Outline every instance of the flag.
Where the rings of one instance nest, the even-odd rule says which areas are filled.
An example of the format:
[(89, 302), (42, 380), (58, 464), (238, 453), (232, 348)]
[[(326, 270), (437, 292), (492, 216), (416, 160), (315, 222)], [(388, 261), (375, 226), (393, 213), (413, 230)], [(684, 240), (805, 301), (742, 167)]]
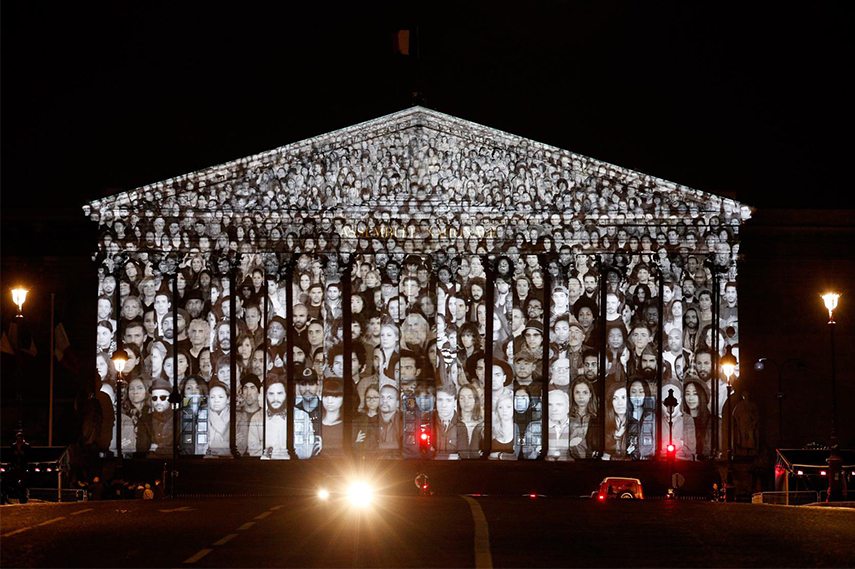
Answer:
[(395, 53), (407, 56), (410, 55), (410, 29), (403, 29), (397, 31), (394, 36), (394, 47)]
[(8, 333), (4, 332), (0, 341), (0, 351), (9, 354), (14, 355), (18, 352), (35, 357), (38, 353), (34, 339), (30, 333), (17, 322), (13, 321), (9, 326)]
[(54, 353), (57, 361), (62, 362), (66, 352), (70, 346), (70, 342), (63, 324), (59, 323), (55, 328), (54, 347)]
[(15, 352), (7, 335), (4, 331), (0, 340), (0, 352), (12, 355), (14, 355)]

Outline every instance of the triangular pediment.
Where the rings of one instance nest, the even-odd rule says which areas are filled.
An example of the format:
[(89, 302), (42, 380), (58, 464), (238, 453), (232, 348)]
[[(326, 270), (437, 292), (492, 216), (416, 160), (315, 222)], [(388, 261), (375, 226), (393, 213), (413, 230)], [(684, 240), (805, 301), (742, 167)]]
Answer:
[(418, 106), (393, 114), (291, 144), (276, 149), (145, 186), (89, 203), (88, 210), (109, 216), (158, 209), (165, 217), (179, 217), (186, 208), (199, 214), (220, 206), (235, 217), (252, 216), (257, 223), (274, 212), (279, 221), (308, 217), (353, 217), (370, 213), (405, 222), (434, 217), (452, 218), (522, 216), (530, 222), (533, 215), (542, 221), (555, 214), (590, 222), (618, 218), (656, 223), (726, 212), (743, 220), (750, 216), (750, 208), (737, 202), (491, 128)]

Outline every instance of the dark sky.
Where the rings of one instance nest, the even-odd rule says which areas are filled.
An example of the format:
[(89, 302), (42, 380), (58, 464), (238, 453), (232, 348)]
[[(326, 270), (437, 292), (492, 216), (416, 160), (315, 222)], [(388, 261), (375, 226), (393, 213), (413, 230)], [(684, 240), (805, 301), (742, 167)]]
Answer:
[(13, 210), (19, 223), (48, 206), (79, 212), (79, 205), (96, 198), (255, 153), (409, 107), (413, 69), (391, 51), (393, 30), (418, 24), (421, 39), (419, 80), (427, 107), (710, 192), (726, 194), (757, 207), (852, 207), (851, 165), (853, 121), (853, 3), (817, 2), (795, 7), (682, 3), (549, 2), (539, 6), (490, 2), (472, 8), (462, 1), (440, 10), (435, 3), (377, 2), (372, 8), (315, 3), (315, 8), (259, 5), (253, 9), (200, 3), (59, 3), (4, 1), (2, 5), (2, 207), (5, 222)]

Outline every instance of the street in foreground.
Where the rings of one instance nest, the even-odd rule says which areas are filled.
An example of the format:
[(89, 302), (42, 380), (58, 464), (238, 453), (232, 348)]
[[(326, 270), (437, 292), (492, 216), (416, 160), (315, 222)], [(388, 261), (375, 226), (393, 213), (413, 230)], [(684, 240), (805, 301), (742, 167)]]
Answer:
[(383, 497), (366, 509), (357, 510), (337, 499), (321, 504), (315, 496), (202, 498), (147, 501), (112, 501), (4, 506), (0, 512), (0, 559), (3, 567), (485, 567), (614, 567), (635, 566), (690, 567), (855, 566), (855, 511), (850, 509), (793, 507), (697, 502), (611, 500), (605, 503), (565, 497), (485, 496)]

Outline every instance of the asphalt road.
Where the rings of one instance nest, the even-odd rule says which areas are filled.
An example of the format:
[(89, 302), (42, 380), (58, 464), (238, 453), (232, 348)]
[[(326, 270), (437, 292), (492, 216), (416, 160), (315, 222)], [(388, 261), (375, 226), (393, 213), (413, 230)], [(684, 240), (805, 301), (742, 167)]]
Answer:
[(0, 507), (0, 564), (5, 567), (579, 567), (855, 567), (855, 510), (698, 502), (612, 501), (604, 504), (566, 497), (480, 496), (386, 497), (358, 515), (337, 500), (322, 506), (312, 497), (250, 497), (204, 498), (149, 501), (112, 501), (15, 505)]

